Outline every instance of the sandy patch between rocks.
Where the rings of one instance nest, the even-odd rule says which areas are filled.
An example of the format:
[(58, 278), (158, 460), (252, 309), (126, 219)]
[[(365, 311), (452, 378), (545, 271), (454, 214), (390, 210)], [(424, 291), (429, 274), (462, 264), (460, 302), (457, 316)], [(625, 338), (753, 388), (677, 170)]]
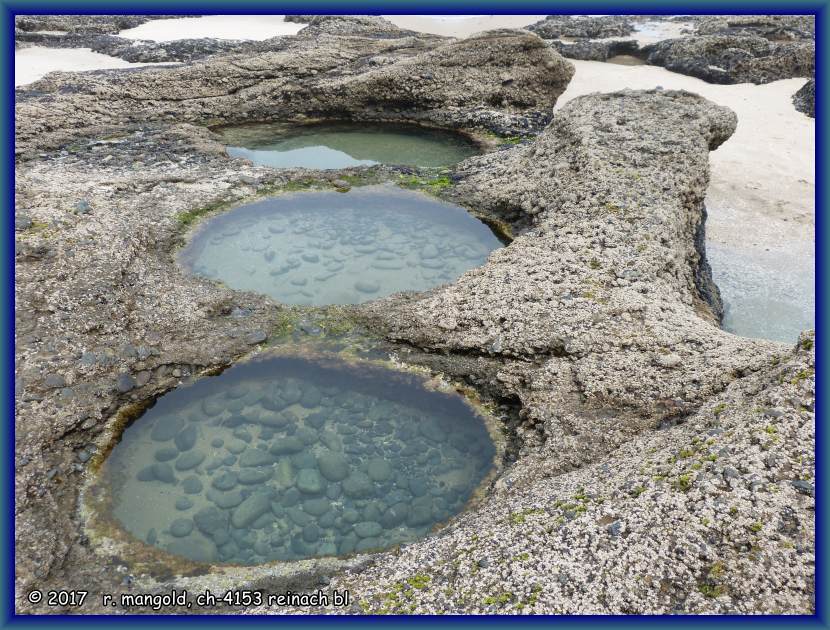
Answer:
[(715, 85), (654, 66), (623, 66), (599, 62), (570, 60), (577, 69), (573, 79), (557, 103), (557, 109), (574, 98), (588, 93), (651, 88), (682, 89), (699, 94), (734, 111), (738, 118), (737, 130), (732, 137), (710, 155), (711, 177), (706, 202), (708, 211), (707, 238), (712, 254), (713, 275), (726, 301), (733, 304), (732, 314), (726, 324), (742, 334), (756, 334), (789, 341), (794, 332), (786, 329), (766, 332), (749, 309), (768, 308), (791, 314), (792, 330), (814, 326), (815, 227), (815, 122), (793, 108), (791, 97), (807, 80), (799, 78), (783, 80), (764, 85)]
[(26, 48), (16, 49), (15, 53), (14, 83), (15, 87), (26, 85), (40, 79), (51, 71), (80, 71), (127, 68), (133, 68), (145, 66), (174, 65), (174, 64), (142, 63), (131, 63), (119, 58), (94, 52), (89, 48), (51, 48), (36, 46)]
[(709, 237), (728, 244), (741, 245), (774, 246), (783, 236), (798, 240), (813, 241), (814, 219), (814, 195), (815, 121), (794, 110), (790, 97), (805, 83), (807, 79), (787, 79), (764, 85), (743, 84), (733, 85), (715, 85), (654, 66), (623, 66), (598, 62), (570, 60), (577, 69), (574, 77), (557, 104), (557, 109), (575, 97), (594, 92), (609, 92), (625, 89), (647, 89), (661, 86), (666, 89), (684, 89), (701, 95), (734, 111), (738, 117), (737, 130), (731, 138), (710, 155), (711, 179), (707, 202), (710, 208)]
[(118, 36), (130, 39), (164, 42), (186, 39), (208, 38), (238, 40), (251, 40), (260, 41), (283, 35), (293, 35), (307, 25), (296, 23), (285, 23), (283, 15), (213, 15), (201, 17), (189, 17), (161, 20), (153, 20), (137, 27), (119, 32)]

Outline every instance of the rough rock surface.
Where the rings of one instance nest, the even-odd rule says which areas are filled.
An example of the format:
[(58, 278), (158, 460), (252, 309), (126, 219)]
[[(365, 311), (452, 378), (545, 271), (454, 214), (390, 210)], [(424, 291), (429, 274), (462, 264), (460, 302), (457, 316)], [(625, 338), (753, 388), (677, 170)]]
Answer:
[(749, 82), (760, 84), (787, 78), (812, 76), (814, 72), (815, 43), (810, 40), (778, 43), (757, 35), (712, 34), (666, 40), (644, 47), (643, 51), (649, 64), (662, 66), (672, 71), (697, 77), (712, 83), (727, 84)]
[[(182, 274), (173, 256), (190, 212), (232, 203), (310, 176), (309, 171), (276, 171), (229, 158), (212, 132), (183, 122), (295, 116), (310, 109), (342, 116), (427, 119), (435, 115), (454, 127), (478, 122), (491, 129), (541, 128), (573, 68), (535, 36), (521, 32), (486, 34), (460, 43), (432, 37), (379, 38), (368, 36), (294, 38), (284, 51), (251, 56), (221, 56), (183, 68), (135, 72), (55, 73), (17, 95), (19, 158), (16, 169), (16, 480), (17, 593), (24, 610), (26, 589), (46, 583), (83, 585), (107, 591), (119, 586), (126, 567), (98, 558), (77, 524), (76, 500), (84, 460), (101, 431), (112, 426), (122, 405), (147, 399), (207, 370), (226, 365), (251, 351), (250, 341), (279, 328), (287, 315), (264, 296), (233, 292), (221, 286)], [(410, 94), (411, 72), (423, 70), (423, 84)], [(311, 173), (320, 186), (327, 187), (331, 174)], [(427, 109), (444, 103), (447, 110)]]
[(811, 79), (793, 95), (793, 102), (797, 110), (804, 113), (810, 117), (815, 118), (815, 80)]
[(89, 48), (94, 52), (120, 58), (132, 63), (188, 62), (222, 52), (242, 51), (246, 48), (255, 48), (253, 43), (230, 40), (206, 38), (177, 40), (169, 42), (160, 42), (133, 40), (106, 34), (72, 34), (60, 35), (51, 33), (31, 32), (21, 32), (16, 35), (16, 46), (21, 43), (42, 46), (50, 48)]
[(608, 61), (608, 59), (617, 55), (628, 55), (637, 56), (641, 53), (637, 40), (607, 40), (603, 41), (579, 40), (572, 43), (567, 43), (557, 40), (551, 40), (550, 45), (566, 58), (591, 61)]
[(715, 34), (740, 34), (761, 36), (773, 41), (782, 41), (806, 39), (815, 39), (815, 17), (811, 15), (716, 15), (714, 16), (700, 16), (695, 27), (695, 32), (700, 35)]
[[(298, 116), (379, 119), (412, 119), (441, 124), (475, 125), (475, 121), (488, 118), (487, 109), (496, 111), (490, 118), (501, 118), (503, 113), (533, 111), (548, 114), (573, 74), (573, 67), (533, 35), (519, 31), (493, 31), (460, 41), (428, 36), (415, 37), (397, 30), (397, 38), (377, 37), (378, 31), (385, 32), (384, 21), (377, 21), (365, 35), (334, 36), (310, 27), (294, 38), (284, 38), (283, 50), (226, 56), (173, 69), (144, 69), (132, 71), (104, 71), (74, 76), (67, 87), (67, 75), (53, 72), (17, 95), (17, 155), (55, 146), (79, 135), (99, 135), (106, 129), (114, 131), (134, 123), (164, 120), (215, 124)], [(318, 28), (347, 22), (343, 19), (321, 23)]]
[[(391, 614), (701, 614), (811, 614), (814, 609), (814, 392), (812, 335), (804, 335), (794, 353), (783, 362), (736, 381), (673, 428), (643, 432), (610, 454), (574, 471), (560, 474), (561, 444), (553, 441), (516, 463), (498, 483), (486, 505), (462, 517), (440, 535), (378, 558), (371, 568), (334, 577), (328, 589), (348, 589), (360, 598), (352, 611)], [(306, 610), (270, 610), (262, 608), (250, 612), (301, 613)]]
[[(115, 34), (122, 30), (133, 28), (152, 20), (175, 18), (179, 15), (16, 15), (15, 20), (15, 31), (24, 33), (42, 31), (60, 31), (72, 34)], [(200, 17), (195, 15), (189, 17)]]
[[(586, 96), (570, 102), (537, 137), (464, 161), (450, 172), (447, 198), (510, 226), (517, 238), (455, 283), (424, 294), (401, 294), (345, 310), (391, 344), (400, 358), (465, 381), (494, 402), (517, 409), (511, 465), (484, 502), (438, 534), (390, 553), (347, 561), (353, 569), (332, 577), (329, 588), (350, 588), (358, 603), (347, 612), (809, 612), (813, 611), (814, 357), (812, 335), (803, 336), (798, 347), (734, 337), (717, 328), (716, 290), (707, 276), (701, 242), (709, 151), (727, 139), (735, 127), (734, 114), (690, 93), (653, 91)], [(397, 182), (399, 170), (382, 167), (330, 172), (275, 170), (228, 158), (216, 136), (199, 124), (277, 117), (327, 116), (431, 122), (464, 129), (539, 131), (572, 73), (571, 66), (533, 34), (500, 31), (461, 41), (407, 34), (385, 38), (388, 27), (371, 19), (344, 37), (310, 27), (275, 51), (217, 56), (181, 68), (51, 74), (17, 95), (15, 466), (16, 597), (18, 612), (35, 611), (25, 598), (29, 588), (83, 588), (93, 593), (181, 588), (313, 588), (334, 566), (318, 560), (302, 565), (297, 582), (280, 582), (272, 568), (145, 578), (115, 553), (86, 539), (76, 507), (89, 456), (100, 433), (112, 430), (119, 408), (151, 397), (250, 353), (249, 339), (269, 339), (291, 314), (270, 299), (185, 275), (175, 263), (175, 249), (195, 216), (309, 180), (322, 187), (346, 175)]]
[(357, 609), (365, 612), (544, 613), (695, 613), (812, 612), (813, 604), (814, 450), (814, 355), (812, 334), (804, 335), (793, 353), (773, 343), (735, 338), (709, 324), (696, 301), (694, 233), (706, 185), (706, 153), (729, 137), (736, 121), (729, 111), (686, 93), (624, 92), (573, 100), (533, 144), (464, 162), (457, 195), (533, 217), (533, 227), (453, 285), (410, 299), (391, 298), (367, 307), (390, 337), (434, 351), (503, 359), (497, 378), (521, 401), (525, 450), (485, 504), (442, 534), (380, 558), (371, 569), (334, 578), (330, 586), (360, 594)]
[(551, 15), (527, 28), (545, 39), (574, 38), (585, 38), (594, 39), (610, 37), (622, 37), (630, 35), (633, 31), (633, 25), (626, 16), (585, 16)]

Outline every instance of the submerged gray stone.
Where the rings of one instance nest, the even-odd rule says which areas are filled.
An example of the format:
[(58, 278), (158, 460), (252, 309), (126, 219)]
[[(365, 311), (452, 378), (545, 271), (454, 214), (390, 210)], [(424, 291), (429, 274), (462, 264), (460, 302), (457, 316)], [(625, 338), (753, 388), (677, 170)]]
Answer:
[(164, 447), (157, 450), (154, 455), (155, 459), (159, 462), (167, 462), (176, 458), (179, 454), (179, 450), (174, 447)]
[(339, 453), (325, 452), (317, 456), (317, 464), (322, 475), (329, 481), (334, 482), (341, 481), (347, 477), (349, 473), (349, 463), (345, 456)]
[(357, 535), (362, 538), (376, 537), (380, 535), (383, 530), (383, 528), (380, 523), (372, 521), (365, 521), (354, 524), (354, 530)]
[(367, 498), (374, 495), (374, 487), (372, 481), (365, 473), (358, 471), (354, 471), (342, 482), (343, 493), (352, 498)]
[(391, 465), (384, 459), (375, 458), (369, 461), (367, 472), (371, 480), (378, 482), (382, 482), (387, 481), (393, 477), (393, 471)]
[(238, 480), (238, 475), (235, 471), (226, 470), (225, 472), (213, 478), (211, 485), (215, 488), (221, 491), (226, 491), (236, 487)]
[(209, 488), (206, 494), (208, 499), (220, 508), (225, 509), (233, 508), (239, 505), (245, 498), (239, 490), (223, 491), (213, 488)]
[(157, 420), (151, 432), (151, 438), (156, 441), (166, 441), (174, 438), (184, 425), (184, 420), (179, 416), (163, 416)]
[(254, 485), (261, 484), (270, 479), (273, 474), (273, 469), (267, 468), (246, 468), (241, 470), (238, 475), (238, 480), (240, 484), (249, 485)]
[(316, 499), (308, 499), (303, 502), (303, 510), (312, 516), (319, 517), (326, 513), (330, 509), (331, 505), (330, 500), (322, 498), (318, 498)]
[(354, 288), (358, 291), (362, 293), (369, 293), (367, 294), (375, 293), (379, 291), (380, 287), (379, 283), (371, 281), (359, 281), (354, 284)]
[(215, 507), (208, 507), (200, 510), (194, 514), (193, 520), (197, 528), (208, 537), (220, 532), (226, 531), (229, 523), (229, 517), (228, 513)]
[(242, 467), (257, 467), (271, 465), (276, 461), (274, 456), (270, 452), (258, 449), (247, 449), (239, 456), (239, 465)]
[(156, 480), (172, 484), (176, 483), (176, 478), (172, 467), (166, 463), (155, 463), (152, 467), (153, 474)]
[(271, 499), (270, 494), (264, 493), (254, 493), (242, 502), (234, 511), (231, 520), (231, 524), (237, 528), (245, 528), (252, 524), (258, 517), (270, 511), (271, 507)]
[(325, 482), (316, 470), (308, 468), (304, 468), (299, 471), (296, 478), (296, 486), (302, 493), (313, 494), (321, 493), (324, 489)]
[(189, 470), (196, 467), (203, 462), (205, 458), (205, 454), (199, 451), (189, 451), (184, 453), (176, 460), (175, 465), (176, 470), (183, 471)]
[(224, 446), (230, 453), (235, 454), (239, 454), (246, 450), (248, 446), (246, 442), (237, 438), (235, 438), (227, 441)]
[(282, 455), (296, 453), (301, 451), (305, 448), (303, 442), (298, 438), (294, 436), (290, 436), (283, 438), (276, 438), (270, 448), (270, 453), (274, 455)]
[(200, 478), (196, 476), (192, 476), (183, 480), (181, 483), (182, 490), (187, 494), (197, 494), (201, 493), (203, 488), (203, 484)]

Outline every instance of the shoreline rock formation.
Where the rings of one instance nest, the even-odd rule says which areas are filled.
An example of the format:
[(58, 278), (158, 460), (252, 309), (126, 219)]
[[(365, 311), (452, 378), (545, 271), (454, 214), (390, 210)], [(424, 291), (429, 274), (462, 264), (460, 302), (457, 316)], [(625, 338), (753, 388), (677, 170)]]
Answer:
[[(335, 588), (351, 587), (357, 602), (348, 612), (691, 612), (810, 612), (813, 608), (814, 351), (812, 334), (804, 334), (797, 347), (736, 337), (718, 329), (716, 289), (707, 278), (701, 242), (709, 152), (730, 137), (735, 115), (693, 94), (658, 90), (592, 95), (573, 100), (550, 121), (552, 108), (574, 68), (534, 34), (500, 30), (460, 41), (393, 31), (382, 21), (338, 18), (281, 39), (280, 50), (215, 56), (177, 69), (51, 75), (16, 94), (16, 527), (18, 612), (44, 612), (25, 602), (29, 588), (82, 587), (96, 593), (212, 584), (230, 588), (310, 588), (324, 574)], [(407, 361), (465, 383), (511, 415), (512, 463), (482, 503), (436, 534), (396, 552), (334, 564), (316, 560), (283, 579), (270, 570), (189, 569), (188, 575), (142, 576), (113, 552), (88, 540), (77, 507), (89, 449), (115, 428), (119, 411), (235, 361), (290, 326), (300, 339), (311, 339), (300, 319), (321, 313), (288, 309), (261, 295), (239, 292), (181, 272), (174, 257), (184, 232), (197, 218), (255, 197), (303, 187), (331, 187), (331, 179), (400, 183), (401, 169), (378, 167), (329, 172), (274, 170), (231, 159), (207, 125), (278, 117), (299, 120), (320, 117), (405, 121), (451, 127), (471, 133), (525, 136), (452, 168), (443, 196), (511, 229), (513, 242), (451, 285), (347, 308), (328, 309)], [(435, 173), (408, 168), (407, 176), (428, 180)]]
[(793, 95), (793, 102), (796, 109), (801, 112), (812, 118), (815, 118), (815, 80), (811, 79)]

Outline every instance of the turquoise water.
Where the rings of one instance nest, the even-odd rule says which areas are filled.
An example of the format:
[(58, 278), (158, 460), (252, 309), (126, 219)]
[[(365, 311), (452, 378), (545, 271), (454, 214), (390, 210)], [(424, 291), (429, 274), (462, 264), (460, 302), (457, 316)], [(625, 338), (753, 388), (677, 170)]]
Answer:
[(489, 228), (459, 207), (392, 186), (376, 186), (353, 189), (349, 193), (326, 192), (307, 192), (274, 197), (238, 208), (206, 221), (180, 255), (180, 262), (193, 273), (222, 281), (232, 288), (264, 293), (283, 303), (313, 305), (360, 303), (405, 290), (422, 290), (453, 281), (466, 271), (484, 263), (489, 253), (502, 245)]
[(459, 396), (429, 391), (418, 377), (375, 367), (353, 367), (330, 359), (321, 364), (291, 357), (250, 362), (167, 394), (126, 430), (101, 470), (113, 497), (113, 515), (134, 537), (174, 554), (196, 561), (252, 565), (273, 561), (348, 554), (386, 548), (422, 537), (436, 525), (460, 511), (493, 465), (495, 449), (483, 422)]
[(354, 166), (369, 166), (377, 164), (406, 165), (425, 167), (441, 167), (450, 166), (480, 152), (475, 143), (459, 133), (410, 125), (350, 123), (326, 123), (303, 125), (280, 123), (259, 123), (215, 129), (226, 145), (229, 156), (247, 158), (256, 164), (279, 168), (300, 167), (318, 169), (336, 169)]

